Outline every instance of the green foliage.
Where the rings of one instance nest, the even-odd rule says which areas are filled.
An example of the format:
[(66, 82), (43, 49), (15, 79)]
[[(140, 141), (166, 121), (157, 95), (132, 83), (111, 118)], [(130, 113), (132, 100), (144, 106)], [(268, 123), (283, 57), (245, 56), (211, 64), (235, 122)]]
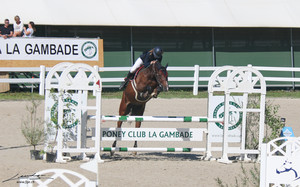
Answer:
[(266, 143), (270, 141), (279, 137), (280, 137), (281, 130), (284, 126), (284, 123), (279, 119), (281, 119), (277, 114), (280, 107), (279, 105), (274, 105), (270, 102), (267, 102), (266, 106), (265, 115), (266, 133), (265, 132), (264, 142)]
[(219, 187), (228, 187), (228, 184), (223, 184), (223, 181), (218, 177), (216, 178), (215, 179), (215, 180), (217, 183)]
[(260, 179), (260, 172), (255, 163), (253, 167), (248, 172), (244, 167), (242, 163), (241, 162), (242, 175), (239, 175), (239, 176), (241, 180), (241, 184), (239, 183), (237, 179), (236, 180), (236, 186), (250, 186), (259, 187)]
[[(274, 105), (271, 101), (267, 101), (265, 107), (265, 127), (264, 138), (264, 142), (269, 142), (269, 141), (274, 139), (280, 137), (280, 133), (282, 128), (284, 127), (284, 123), (279, 119), (282, 119), (278, 115), (278, 111), (280, 107), (279, 105)], [(247, 121), (246, 134), (247, 138), (246, 143), (246, 148), (249, 149), (258, 149), (259, 141), (258, 135), (259, 129), (259, 113), (247, 113)], [(259, 108), (260, 102), (259, 97), (249, 97), (249, 100), (248, 107), (253, 108)]]
[[(235, 182), (234, 187), (259, 187), (260, 181), (260, 172), (257, 166), (257, 164), (254, 164), (252, 168), (248, 171), (247, 171), (242, 163), (241, 164), (241, 170), (242, 170), (241, 174), (238, 175), (238, 177), (235, 177)], [(219, 187), (226, 187), (230, 186), (228, 184), (224, 184), (222, 180), (219, 178), (215, 178), (215, 180), (217, 183)]]
[(40, 118), (37, 117), (37, 109), (40, 104), (40, 101), (32, 99), (31, 101), (31, 105), (30, 106), (26, 106), (26, 110), (28, 113), (28, 114), (25, 120), (24, 119), (22, 120), (21, 131), (27, 142), (28, 143), (34, 147), (34, 151), (36, 146), (37, 145), (43, 141), (45, 136), (44, 133), (44, 121)]

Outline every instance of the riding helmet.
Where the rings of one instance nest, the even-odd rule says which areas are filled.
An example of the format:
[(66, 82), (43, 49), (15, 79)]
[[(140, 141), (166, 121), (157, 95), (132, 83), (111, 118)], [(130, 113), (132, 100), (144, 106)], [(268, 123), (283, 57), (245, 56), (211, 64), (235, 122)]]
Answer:
[(153, 54), (155, 58), (161, 58), (163, 53), (163, 50), (159, 47), (158, 46), (153, 49)]

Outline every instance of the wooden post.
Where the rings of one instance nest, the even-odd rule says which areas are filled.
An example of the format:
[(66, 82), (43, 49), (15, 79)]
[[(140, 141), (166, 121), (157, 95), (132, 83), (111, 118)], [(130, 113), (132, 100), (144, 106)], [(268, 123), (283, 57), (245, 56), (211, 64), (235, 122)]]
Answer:
[[(0, 93), (9, 91), (10, 89), (10, 84), (8, 83), (0, 83)], [(7, 79), (9, 78), (9, 73), (7, 72), (0, 72), (0, 78)]]

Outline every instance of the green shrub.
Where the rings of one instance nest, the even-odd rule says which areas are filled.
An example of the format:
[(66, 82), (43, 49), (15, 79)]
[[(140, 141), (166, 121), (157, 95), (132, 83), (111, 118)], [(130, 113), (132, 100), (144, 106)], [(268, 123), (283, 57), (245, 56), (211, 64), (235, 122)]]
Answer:
[(26, 140), (26, 142), (33, 146), (35, 151), (36, 145), (43, 142), (45, 136), (44, 133), (44, 121), (40, 118), (37, 117), (37, 109), (40, 104), (40, 102), (41, 101), (32, 99), (31, 101), (31, 105), (29, 107), (27, 104), (26, 109), (26, 110), (28, 113), (27, 118), (22, 120), (21, 131)]

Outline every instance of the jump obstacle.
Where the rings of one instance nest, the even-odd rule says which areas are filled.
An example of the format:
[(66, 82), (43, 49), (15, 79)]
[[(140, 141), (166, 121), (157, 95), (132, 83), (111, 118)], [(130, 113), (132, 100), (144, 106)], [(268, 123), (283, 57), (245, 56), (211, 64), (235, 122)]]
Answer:
[[(46, 78), (45, 92), (45, 132), (47, 136), (46, 142), (44, 147), (45, 151), (49, 151), (49, 145), (52, 143), (56, 144), (54, 148), (57, 152), (57, 157), (56, 162), (66, 162), (66, 159), (71, 159), (68, 157), (64, 157), (63, 153), (82, 153), (82, 159), (86, 159), (86, 153), (95, 153), (95, 157), (99, 162), (101, 161), (100, 154), (100, 134), (101, 112), (101, 90), (102, 92), (101, 80), (98, 71), (89, 65), (83, 64), (74, 64), (66, 62), (58, 64), (51, 69)], [(92, 145), (88, 147), (86, 144), (87, 134), (86, 130), (87, 122), (87, 112), (91, 110), (96, 112), (94, 129), (95, 127), (95, 137)], [(88, 91), (92, 91), (96, 97), (96, 101), (95, 105), (88, 105), (87, 103)], [(73, 124), (66, 124), (65, 119), (71, 112), (71, 119), (66, 119)], [(70, 147), (66, 143), (71, 141), (76, 143)], [(56, 118), (57, 123), (52, 122)], [(76, 101), (73, 101), (74, 97), (76, 97)], [(52, 100), (53, 105), (49, 104)], [(48, 132), (52, 130), (52, 134)]]
[[(47, 75), (45, 88), (46, 90), (45, 101), (45, 120), (48, 124), (52, 124), (52, 128), (57, 135), (57, 140), (53, 140), (53, 134), (45, 144), (45, 150), (49, 149), (50, 140), (57, 142), (55, 149), (57, 152), (57, 162), (64, 162), (68, 158), (63, 156), (64, 152), (75, 153), (81, 153), (83, 159), (86, 159), (86, 153), (95, 153), (95, 158), (101, 163), (100, 151), (168, 152), (204, 152), (207, 160), (213, 159), (211, 151), (222, 151), (222, 157), (218, 161), (226, 163), (230, 162), (227, 155), (230, 153), (237, 153), (243, 155), (246, 160), (245, 154), (259, 154), (264, 132), (264, 117), (266, 86), (265, 81), (261, 73), (250, 66), (246, 67), (236, 67), (228, 66), (222, 67), (214, 72), (211, 77), (208, 84), (208, 117), (194, 116), (116, 116), (112, 115), (106, 116), (101, 116), (101, 97), (102, 85), (100, 76), (96, 68), (83, 64), (62, 63), (55, 66)], [(140, 128), (139, 129), (121, 128), (100, 128), (103, 121), (121, 121), (165, 122), (207, 122), (207, 128), (165, 128), (171, 139), (166, 141), (202, 141), (203, 133), (207, 134), (206, 147), (200, 148), (164, 148), (104, 147), (100, 147), (101, 141), (124, 140), (150, 141), (146, 135), (153, 133), (157, 135), (156, 141), (164, 141), (160, 139), (153, 128), (149, 129)], [(258, 150), (249, 150), (245, 149), (246, 128), (246, 117), (248, 112), (252, 112), (259, 113), (259, 146)], [(95, 132), (92, 139), (95, 143), (91, 146), (87, 146), (87, 120), (95, 119), (95, 124), (93, 128)], [(248, 98), (249, 94), (258, 94), (260, 97), (260, 106), (257, 108), (247, 108)], [(209, 112), (213, 109), (211, 103), (218, 98), (221, 91), (223, 102), (218, 107), (217, 116)], [(235, 140), (231, 141), (229, 137), (230, 133), (228, 129), (231, 125), (240, 126), (235, 130), (240, 132)], [(96, 97), (96, 105), (92, 106), (87, 106), (87, 97), (88, 91), (92, 91)], [(123, 131), (127, 130), (141, 133), (144, 129), (145, 137), (122, 136)], [(51, 102), (56, 104), (58, 123), (54, 125), (49, 114), (55, 110)], [(105, 131), (121, 135), (113, 138), (114, 139), (103, 137)], [(65, 118), (74, 112), (73, 119), (67, 120), (72, 124), (65, 124)], [(227, 143), (239, 141), (240, 147), (232, 147)], [(216, 124), (224, 127), (219, 129), (219, 134), (214, 134)], [(96, 111), (96, 116), (88, 115), (88, 110), (92, 110)], [(223, 147), (216, 147), (212, 145), (217, 142), (221, 142)], [(237, 100), (231, 95), (237, 93), (241, 95)], [(196, 138), (192, 139), (189, 133), (193, 133), (197, 134)], [(51, 94), (56, 96), (56, 101), (51, 101)], [(49, 130), (49, 125), (45, 125), (45, 129)], [(235, 125), (238, 121), (242, 125)], [(236, 113), (240, 117), (234, 117)], [(224, 116), (223, 120), (218, 116)], [(219, 140), (213, 137), (218, 136)], [(224, 108), (223, 113), (220, 108)]]
[(300, 137), (282, 137), (273, 140), (267, 143), (263, 143), (261, 149), (261, 155), (260, 178), (260, 187), (268, 187), (270, 186), (275, 187), (288, 186), (295, 187), (300, 185), (300, 159), (299, 161), (300, 153)]

